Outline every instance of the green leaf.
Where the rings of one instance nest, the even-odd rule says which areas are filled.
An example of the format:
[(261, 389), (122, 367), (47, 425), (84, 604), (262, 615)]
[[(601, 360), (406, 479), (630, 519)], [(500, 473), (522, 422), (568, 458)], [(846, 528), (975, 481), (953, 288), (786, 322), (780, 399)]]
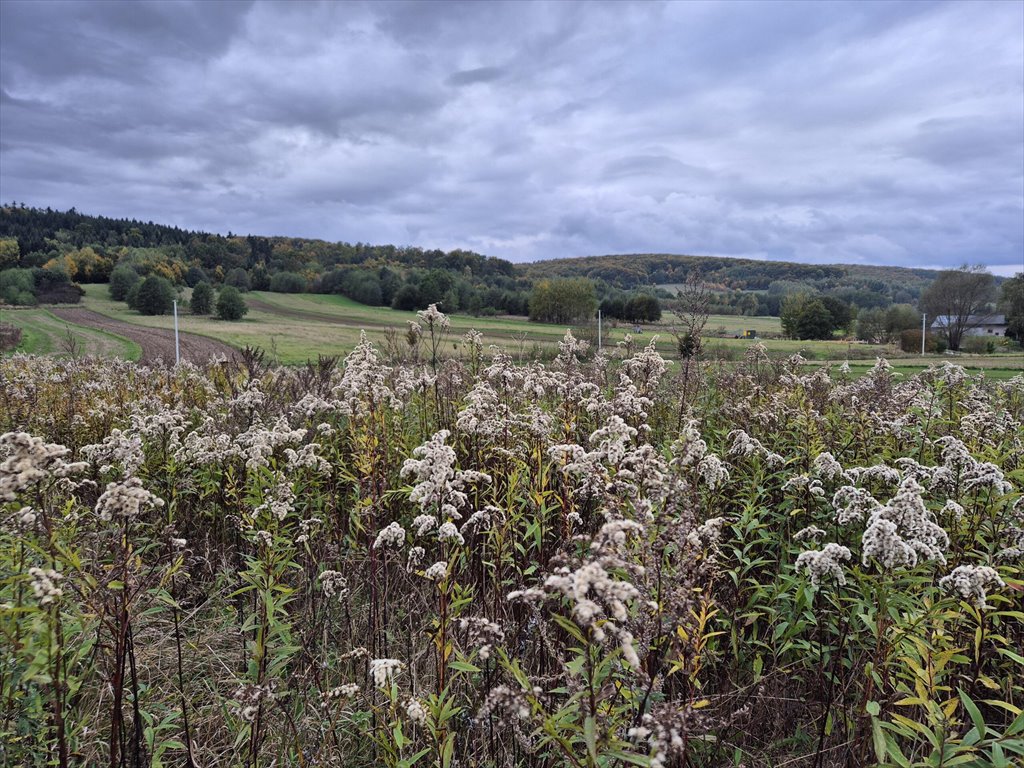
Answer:
[(973, 723), (979, 734), (979, 738), (984, 738), (986, 732), (986, 728), (984, 720), (977, 706), (962, 689), (958, 689), (959, 696)]
[(887, 750), (885, 735), (881, 727), (881, 722), (876, 718), (872, 716), (872, 739), (875, 753), (879, 763), (884, 763), (886, 758)]
[(1011, 764), (1005, 756), (1002, 746), (997, 742), (992, 744), (990, 757), (992, 761), (992, 768), (1011, 768)]
[(649, 768), (650, 764), (650, 759), (648, 756), (625, 752), (617, 749), (612, 749), (603, 751), (603, 756), (631, 765), (640, 766), (644, 768)]
[(427, 754), (432, 751), (430, 747), (427, 747), (407, 758), (400, 760), (397, 765), (397, 768), (410, 768), (423, 757)]
[(596, 744), (595, 722), (593, 716), (589, 715), (584, 719), (584, 737), (588, 752), (592, 760), (596, 763), (598, 759), (597, 755)]

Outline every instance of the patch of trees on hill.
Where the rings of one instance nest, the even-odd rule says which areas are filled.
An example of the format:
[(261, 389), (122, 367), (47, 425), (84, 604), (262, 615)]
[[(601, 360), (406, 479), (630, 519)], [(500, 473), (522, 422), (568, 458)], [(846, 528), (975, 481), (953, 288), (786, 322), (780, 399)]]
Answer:
[(720, 314), (780, 315), (782, 299), (789, 294), (801, 292), (829, 294), (857, 307), (887, 307), (891, 303), (915, 303), (923, 288), (939, 275), (933, 270), (861, 265), (822, 265), (717, 257), (663, 254), (628, 254), (558, 259), (522, 265), (523, 275), (533, 279), (560, 277), (581, 277), (603, 282), (614, 288), (628, 290), (649, 286), (671, 286), (684, 283), (690, 274), (696, 272), (714, 293), (711, 311)]
[(530, 285), (508, 261), (463, 250), (446, 251), (388, 245), (337, 243), (301, 238), (219, 235), (127, 219), (121, 220), (12, 204), (0, 208), (0, 268), (39, 268), (66, 275), (68, 282), (108, 282), (115, 267), (128, 267), (144, 278), (154, 274), (175, 284), (193, 286), (205, 281), (246, 291), (265, 290), (289, 293), (309, 292), (342, 294), (364, 304), (420, 310), (434, 302), (447, 312), (527, 314)]

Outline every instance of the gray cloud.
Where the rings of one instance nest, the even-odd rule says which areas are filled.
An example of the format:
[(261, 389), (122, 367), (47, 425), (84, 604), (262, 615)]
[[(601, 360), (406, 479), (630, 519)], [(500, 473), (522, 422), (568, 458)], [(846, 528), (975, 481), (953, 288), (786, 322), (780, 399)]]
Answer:
[(1024, 255), (1024, 8), (1019, 3), (688, 3), (409, 2), (393, 3), (93, 2), (0, 2), (0, 198), (215, 230), (469, 248), (517, 260), (598, 253), (651, 251), (932, 266), (983, 261), (1004, 272), (1021, 267)]
[(499, 79), (504, 75), (504, 70), (500, 67), (478, 67), (478, 68), (456, 72), (449, 76), (446, 81), (450, 85), (459, 86), (491, 82)]

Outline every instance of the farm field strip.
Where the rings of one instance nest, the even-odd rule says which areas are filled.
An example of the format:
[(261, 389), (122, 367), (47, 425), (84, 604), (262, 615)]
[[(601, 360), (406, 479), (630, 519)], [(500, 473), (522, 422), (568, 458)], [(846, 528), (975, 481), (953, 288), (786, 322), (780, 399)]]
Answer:
[(35, 308), (22, 310), (4, 310), (1, 319), (22, 329), (23, 337), (19, 351), (36, 354), (68, 355), (71, 351), (69, 343), (75, 344), (75, 354), (131, 360), (139, 360), (142, 353), (141, 347), (130, 339), (105, 329), (90, 327), (70, 317), (61, 317), (62, 309)]
[[(142, 351), (138, 361), (144, 364), (152, 364), (160, 361), (173, 362), (176, 354), (173, 330), (149, 328), (113, 319), (83, 307), (70, 307), (52, 310), (58, 317), (103, 332), (126, 337)], [(198, 364), (218, 355), (233, 356), (235, 349), (214, 339), (189, 333), (180, 333), (179, 343), (181, 359)]]

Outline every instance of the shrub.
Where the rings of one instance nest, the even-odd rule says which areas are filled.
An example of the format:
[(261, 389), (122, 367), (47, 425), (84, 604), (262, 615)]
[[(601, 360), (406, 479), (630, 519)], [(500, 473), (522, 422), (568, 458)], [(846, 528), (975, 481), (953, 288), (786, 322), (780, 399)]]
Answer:
[(529, 318), (535, 321), (555, 323), (570, 323), (582, 320), (588, 320), (594, 316), (598, 307), (594, 284), (591, 280), (581, 278), (541, 280), (534, 287), (529, 300)]
[(19, 327), (5, 323), (0, 323), (0, 351), (9, 351), (17, 348), (21, 341), (22, 335), (22, 331)]
[[(899, 337), (901, 350), (905, 352), (921, 354), (921, 331), (918, 329), (909, 329), (900, 332)], [(939, 352), (938, 345), (940, 337), (935, 334), (930, 333), (926, 335), (925, 344), (925, 351), (928, 353), (935, 353)]]
[(422, 304), (420, 292), (416, 286), (410, 283), (406, 283), (396, 292), (392, 305), (394, 309), (408, 311), (416, 310), (421, 308)]
[[(995, 352), (996, 344), (996, 338), (988, 336), (976, 335), (963, 335), (960, 350), (966, 353), (973, 354), (991, 354)], [(999, 337), (1000, 342), (1003, 337)]]
[(780, 318), (784, 332), (790, 337), (801, 340), (830, 339), (837, 326), (835, 318), (821, 299), (804, 294), (788, 295), (783, 302)]
[(185, 277), (185, 283), (190, 287), (195, 287), (202, 282), (209, 282), (209, 279), (204, 270), (200, 267), (193, 265), (187, 271)]
[(0, 301), (12, 305), (30, 306), (37, 302), (34, 294), (35, 283), (32, 270), (13, 268), (0, 271)]
[(138, 298), (142, 283), (141, 281), (140, 281), (131, 286), (125, 297), (125, 302), (129, 308), (138, 311)]
[(244, 299), (238, 289), (232, 286), (225, 286), (219, 293), (216, 305), (217, 314), (220, 319), (230, 321), (234, 321), (241, 320), (248, 311), (248, 307)]

